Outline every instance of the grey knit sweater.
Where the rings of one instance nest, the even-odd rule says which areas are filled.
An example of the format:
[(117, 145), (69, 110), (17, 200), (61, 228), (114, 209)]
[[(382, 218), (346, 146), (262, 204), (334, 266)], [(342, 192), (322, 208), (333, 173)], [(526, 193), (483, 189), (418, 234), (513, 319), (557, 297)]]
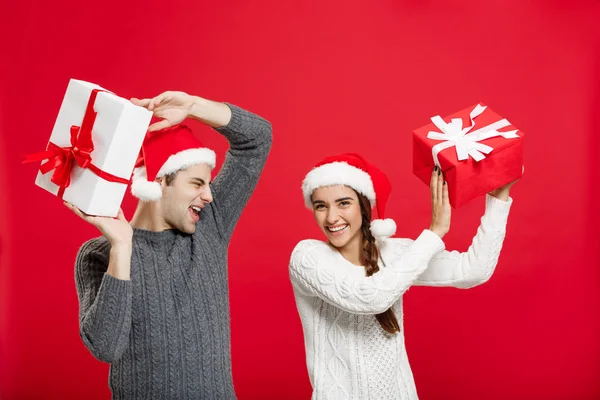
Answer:
[(191, 235), (175, 230), (156, 232), (134, 229), (130, 281), (119, 280), (107, 274), (110, 245), (103, 236), (83, 243), (76, 258), (75, 279), (80, 308), (80, 335), (85, 345), (98, 360), (110, 363), (109, 386), (115, 399), (235, 399), (230, 358), (230, 325), (227, 271), (227, 254), (229, 241), (240, 215), (256, 185), (271, 147), (271, 126), (269, 122), (236, 106), (228, 104), (232, 111), (232, 118), (228, 126), (217, 129), (230, 143), (224, 164), (211, 186), (214, 200), (202, 212), (195, 233)]

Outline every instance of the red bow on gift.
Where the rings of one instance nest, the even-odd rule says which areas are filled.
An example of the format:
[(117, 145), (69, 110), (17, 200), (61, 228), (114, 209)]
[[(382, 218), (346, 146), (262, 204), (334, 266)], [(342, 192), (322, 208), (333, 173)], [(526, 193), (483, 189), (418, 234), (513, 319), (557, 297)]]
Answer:
[(97, 93), (102, 90), (94, 89), (91, 93), (81, 127), (73, 125), (70, 129), (70, 147), (60, 147), (49, 141), (46, 151), (27, 155), (23, 163), (41, 161), (48, 159), (48, 161), (40, 166), (40, 173), (45, 174), (52, 170), (55, 170), (50, 180), (59, 187), (58, 197), (62, 198), (65, 189), (71, 184), (70, 175), (75, 164), (82, 168), (87, 168), (103, 179), (112, 182), (128, 184), (128, 180), (113, 175), (105, 172), (92, 164), (92, 160), (91, 153), (94, 149), (92, 138), (92, 130), (97, 114), (94, 110), (94, 105)]

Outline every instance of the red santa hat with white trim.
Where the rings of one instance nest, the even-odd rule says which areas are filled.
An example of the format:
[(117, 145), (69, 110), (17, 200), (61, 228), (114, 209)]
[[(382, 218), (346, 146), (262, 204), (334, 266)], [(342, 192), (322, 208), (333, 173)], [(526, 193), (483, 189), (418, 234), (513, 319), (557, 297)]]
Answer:
[(359, 154), (353, 153), (346, 153), (340, 155), (327, 157), (317, 164), (305, 177), (302, 186), (305, 204), (308, 208), (312, 209), (312, 202), (311, 197), (314, 190), (320, 187), (336, 185), (346, 185), (368, 198), (372, 207), (376, 208), (378, 219), (371, 220), (370, 229), (374, 237), (381, 238), (393, 236), (397, 230), (394, 220), (385, 218), (385, 206), (391, 191), (391, 184), (385, 174)]
[(140, 154), (134, 168), (131, 187), (131, 194), (143, 201), (154, 201), (160, 199), (162, 195), (162, 188), (157, 179), (186, 168), (190, 166), (205, 163), (209, 165), (212, 171), (216, 163), (216, 155), (214, 151), (206, 147), (193, 133), (190, 128), (183, 124), (179, 124), (162, 130), (148, 133), (142, 145)]

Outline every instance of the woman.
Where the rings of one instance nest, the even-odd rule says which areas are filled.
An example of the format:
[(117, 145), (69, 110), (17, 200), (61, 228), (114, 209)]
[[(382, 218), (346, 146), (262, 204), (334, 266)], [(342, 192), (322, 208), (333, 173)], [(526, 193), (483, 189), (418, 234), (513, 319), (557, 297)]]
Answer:
[[(313, 212), (316, 221), (328, 241), (302, 240), (293, 251), (290, 264), (290, 276), (304, 333), (308, 372), (313, 389), (313, 399), (418, 399), (404, 343), (402, 296), (412, 285), (443, 286), (469, 288), (486, 282), (494, 271), (504, 239), (507, 220), (512, 201), (509, 194), (511, 183), (486, 195), (486, 211), (468, 252), (446, 251), (442, 239), (450, 227), (450, 210), (447, 185), (437, 167), (431, 175), (432, 221), (428, 229), (424, 229), (416, 240), (390, 238), (395, 232), (395, 223), (390, 219), (383, 219), (387, 199), (392, 187), (384, 174), (358, 154), (344, 154), (325, 159), (307, 174), (302, 186), (305, 203)], [(380, 219), (371, 222), (371, 211), (374, 206)]]

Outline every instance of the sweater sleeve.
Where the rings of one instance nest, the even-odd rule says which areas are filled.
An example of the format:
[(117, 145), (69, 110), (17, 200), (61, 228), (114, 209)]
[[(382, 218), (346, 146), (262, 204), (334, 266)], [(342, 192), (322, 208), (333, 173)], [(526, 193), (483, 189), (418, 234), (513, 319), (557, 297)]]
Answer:
[(250, 198), (257, 184), (270, 151), (272, 140), (272, 128), (270, 122), (237, 106), (226, 103), (232, 111), (231, 121), (226, 126), (214, 129), (225, 137), (229, 143), (230, 147), (226, 153), (225, 160), (211, 187), (213, 194), (213, 201), (210, 205), (216, 220), (220, 235), (226, 240), (230, 238), (243, 210)]
[(401, 257), (395, 259), (388, 265), (369, 277), (359, 274), (349, 273), (342, 263), (335, 261), (331, 255), (331, 249), (321, 242), (314, 240), (306, 240), (299, 243), (293, 251), (289, 268), (290, 278), (294, 287), (301, 293), (307, 296), (317, 297), (345, 311), (356, 314), (379, 314), (390, 308), (404, 293), (424, 270), (434, 255), (443, 250), (444, 244), (438, 236), (429, 230), (424, 230), (420, 236), (410, 244)]
[(109, 261), (110, 244), (103, 238), (98, 238), (87, 242), (81, 247), (77, 255), (75, 266), (75, 279), (79, 305), (80, 338), (94, 357), (103, 362), (111, 363), (117, 360), (128, 346), (129, 336), (131, 326), (132, 294), (131, 281), (121, 280), (114, 278), (106, 273)]
[[(470, 288), (487, 282), (495, 270), (506, 233), (506, 228), (509, 211), (512, 204), (512, 198), (505, 202), (497, 199), (487, 194), (486, 201), (486, 210), (482, 218), (476, 234), (470, 246), (466, 252), (450, 251), (444, 251), (436, 255), (430, 262), (426, 270), (420, 275), (415, 284), (421, 286), (446, 286), (460, 288)], [(410, 241), (402, 238), (398, 243), (401, 249), (410, 247)]]

